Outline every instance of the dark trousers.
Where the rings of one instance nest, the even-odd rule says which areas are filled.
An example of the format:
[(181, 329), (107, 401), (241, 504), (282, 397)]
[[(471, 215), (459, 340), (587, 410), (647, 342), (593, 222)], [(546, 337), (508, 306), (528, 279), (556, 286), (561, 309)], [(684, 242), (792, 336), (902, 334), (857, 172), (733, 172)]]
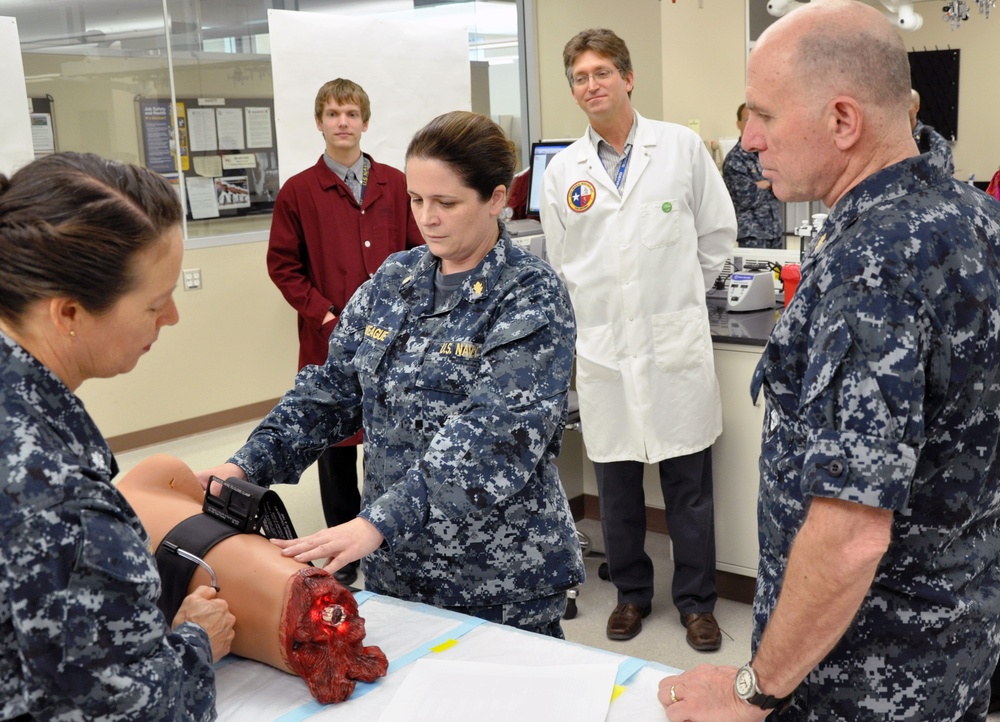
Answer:
[[(674, 567), (672, 594), (674, 604), (681, 614), (713, 611), (717, 599), (715, 567), (716, 563), (711, 455), (710, 449), (658, 462), (658, 469), (665, 506), (666, 520), (673, 547)], [(653, 598), (653, 562), (645, 552), (646, 518), (642, 462), (594, 463), (596, 474), (606, 555), (610, 579), (617, 588), (619, 602), (648, 606)]]
[(326, 524), (330, 527), (355, 519), (360, 510), (360, 493), (358, 487), (357, 462), (357, 446), (332, 446), (327, 448), (317, 460), (321, 500)]
[(561, 626), (561, 620), (567, 608), (567, 597), (565, 592), (560, 592), (546, 597), (509, 603), (483, 606), (450, 606), (445, 608), (485, 620), (560, 639), (566, 639)]

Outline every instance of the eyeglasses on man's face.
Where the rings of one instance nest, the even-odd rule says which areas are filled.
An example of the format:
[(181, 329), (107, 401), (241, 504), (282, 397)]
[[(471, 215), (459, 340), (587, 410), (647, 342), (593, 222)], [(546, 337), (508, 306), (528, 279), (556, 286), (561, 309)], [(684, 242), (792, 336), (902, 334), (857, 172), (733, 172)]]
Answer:
[(615, 69), (607, 68), (601, 68), (590, 74), (578, 74), (573, 76), (572, 82), (575, 87), (583, 87), (589, 84), (591, 77), (599, 84), (607, 81), (616, 73)]

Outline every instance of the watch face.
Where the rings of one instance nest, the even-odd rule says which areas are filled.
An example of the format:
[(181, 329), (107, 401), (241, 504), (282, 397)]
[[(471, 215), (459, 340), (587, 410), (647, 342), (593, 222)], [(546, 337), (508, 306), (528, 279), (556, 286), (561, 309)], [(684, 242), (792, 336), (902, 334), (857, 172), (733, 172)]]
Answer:
[(735, 680), (735, 689), (738, 696), (743, 699), (747, 699), (754, 694), (755, 688), (755, 682), (753, 673), (750, 668), (745, 666), (738, 670)]

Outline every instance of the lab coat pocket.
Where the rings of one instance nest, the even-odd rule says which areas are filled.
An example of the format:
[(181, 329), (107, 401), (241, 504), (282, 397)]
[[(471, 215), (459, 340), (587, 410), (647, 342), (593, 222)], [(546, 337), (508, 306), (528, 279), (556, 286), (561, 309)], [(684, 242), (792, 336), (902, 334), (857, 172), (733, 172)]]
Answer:
[(582, 380), (597, 381), (618, 379), (621, 375), (615, 351), (614, 335), (612, 325), (608, 324), (601, 326), (578, 329), (577, 348), (577, 375)]
[(705, 308), (695, 307), (676, 312), (651, 316), (653, 342), (656, 365), (663, 372), (675, 372), (699, 367), (706, 363), (711, 353), (710, 340), (705, 328)]
[(679, 242), (681, 235), (681, 219), (682, 211), (681, 204), (676, 200), (665, 200), (643, 204), (640, 208), (640, 234), (643, 245), (650, 249), (663, 248), (673, 246)]

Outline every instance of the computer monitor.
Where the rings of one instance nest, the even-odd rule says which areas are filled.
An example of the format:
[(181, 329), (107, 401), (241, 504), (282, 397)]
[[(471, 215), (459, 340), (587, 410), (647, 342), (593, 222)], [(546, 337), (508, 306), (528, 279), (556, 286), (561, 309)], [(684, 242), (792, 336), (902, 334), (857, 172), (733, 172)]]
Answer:
[(531, 161), (526, 216), (537, 219), (540, 215), (541, 193), (542, 178), (548, 162), (558, 153), (574, 142), (573, 140), (543, 140), (532, 143)]

